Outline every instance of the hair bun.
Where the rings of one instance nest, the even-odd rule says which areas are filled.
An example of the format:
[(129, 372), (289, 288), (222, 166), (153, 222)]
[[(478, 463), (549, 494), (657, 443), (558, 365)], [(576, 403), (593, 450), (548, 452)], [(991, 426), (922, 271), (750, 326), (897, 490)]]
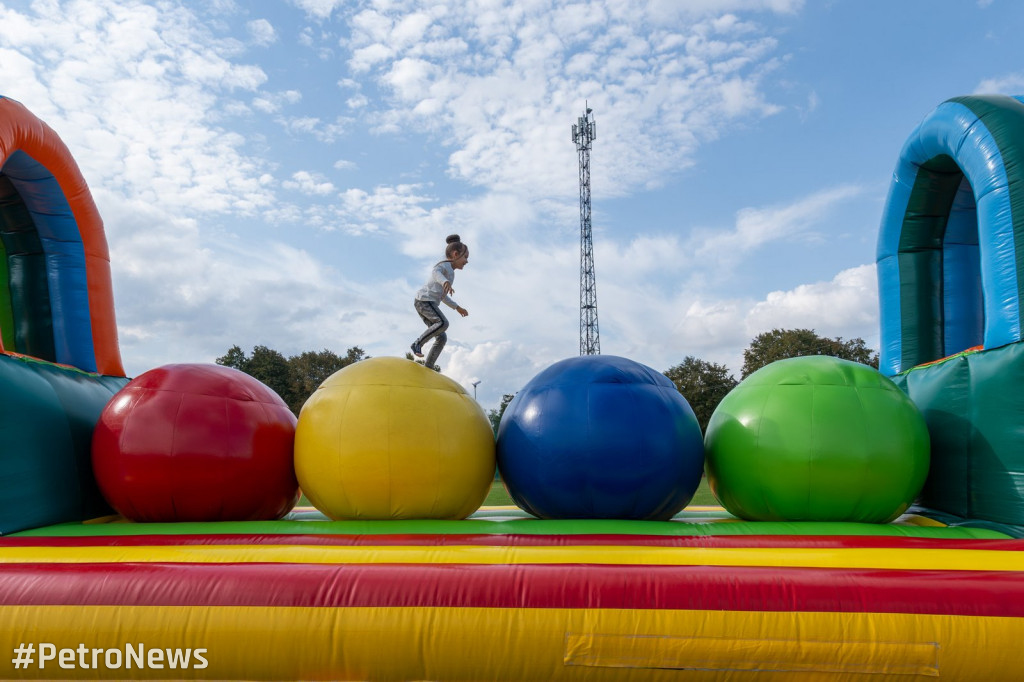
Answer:
[(452, 234), (445, 239), (447, 244), (457, 243), (461, 241), (459, 234)]

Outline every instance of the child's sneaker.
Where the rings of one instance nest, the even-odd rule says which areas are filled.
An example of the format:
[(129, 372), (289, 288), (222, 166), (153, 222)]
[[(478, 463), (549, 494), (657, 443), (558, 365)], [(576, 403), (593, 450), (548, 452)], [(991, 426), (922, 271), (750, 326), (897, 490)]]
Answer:
[(417, 357), (420, 358), (424, 357), (421, 346), (417, 342), (413, 342), (411, 346), (412, 353)]

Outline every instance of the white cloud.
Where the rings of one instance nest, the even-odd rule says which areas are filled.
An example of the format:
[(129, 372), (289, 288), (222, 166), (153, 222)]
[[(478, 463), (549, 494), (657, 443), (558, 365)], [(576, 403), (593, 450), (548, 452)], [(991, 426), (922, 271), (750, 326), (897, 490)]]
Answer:
[(276, 113), (286, 106), (295, 104), (302, 100), (302, 94), (296, 90), (286, 90), (286, 91), (274, 93), (261, 93), (253, 98), (252, 103), (253, 108), (265, 113)]
[(807, 97), (807, 102), (805, 106), (796, 106), (795, 109), (799, 114), (802, 121), (807, 121), (820, 105), (820, 98), (815, 91), (811, 91)]
[(547, 2), (438, 5), (432, 2), (414, 0), (363, 7), (351, 20), (351, 34), (342, 45), (348, 49), (350, 69), (374, 77), (392, 101), (378, 101), (377, 134), (394, 134), (406, 130), (424, 130), (442, 135), (450, 146), (449, 173), (464, 182), (533, 196), (570, 197), (575, 191), (574, 178), (557, 170), (572, 166), (575, 154), (567, 132), (586, 99), (596, 111), (600, 138), (595, 153), (615, 160), (615, 164), (594, 165), (595, 181), (608, 197), (662, 184), (668, 175), (692, 164), (697, 145), (718, 136), (728, 120), (767, 117), (781, 111), (764, 90), (763, 78), (776, 66), (777, 43), (752, 21), (741, 21), (727, 12), (741, 10), (792, 13), (803, 4), (799, 2), (649, 3), (644, 5), (598, 0), (561, 7)]
[(982, 80), (976, 88), (974, 94), (1002, 94), (1014, 96), (1024, 92), (1024, 73), (1008, 73), (997, 77), (993, 77)]
[(60, 132), (91, 185), (115, 188), (129, 196), (172, 209), (249, 212), (272, 201), (270, 193), (257, 181), (265, 162), (244, 153), (245, 138), (217, 125), (219, 98), (235, 91), (255, 91), (267, 78), (257, 66), (235, 63), (236, 43), (213, 37), (187, 8), (171, 5), (150, 6), (106, 0), (62, 2), (57, 12), (41, 4), (24, 13), (0, 7), (0, 68), (10, 80), (5, 94), (19, 100)]
[(353, 71), (358, 73), (366, 71), (381, 62), (385, 61), (393, 55), (393, 51), (386, 46), (381, 44), (374, 44), (359, 48), (353, 51), (349, 64)]
[(791, 239), (799, 236), (804, 239), (822, 239), (817, 229), (828, 215), (844, 202), (863, 195), (863, 188), (851, 185), (844, 185), (823, 190), (789, 204), (762, 209), (744, 208), (737, 213), (735, 227), (727, 232), (699, 232), (694, 241), (693, 250), (698, 259), (707, 262), (714, 262), (723, 267), (732, 267), (743, 256), (771, 242), (783, 239)]
[(193, 219), (171, 216), (138, 200), (128, 200), (100, 189), (97, 196), (112, 243), (111, 258), (121, 344), (129, 375), (169, 362), (210, 362), (236, 343), (247, 349), (261, 343), (289, 355), (313, 348), (339, 348), (339, 344), (382, 346), (404, 316), (387, 309), (368, 317), (363, 312), (374, 309), (378, 298), (394, 299), (401, 283), (349, 281), (309, 252), (278, 242), (251, 243), (238, 237), (210, 238)]
[(298, 171), (293, 174), (291, 180), (282, 183), (283, 187), (301, 192), (310, 195), (329, 195), (336, 191), (336, 187), (321, 174), (307, 171)]
[(247, 22), (246, 27), (251, 39), (252, 44), (260, 46), (267, 46), (276, 42), (277, 38), (276, 30), (272, 24), (265, 19), (258, 19)]
[(351, 109), (360, 109), (365, 107), (369, 104), (369, 100), (366, 96), (359, 94), (361, 95), (355, 95), (347, 99), (346, 100), (346, 105)]
[(751, 12), (768, 11), (784, 14), (791, 14), (800, 10), (804, 4), (804, 0), (689, 0), (683, 3), (676, 0), (653, 0), (646, 10), (653, 16), (665, 19), (683, 16), (693, 16), (712, 15), (720, 13), (743, 11)]
[(720, 84), (720, 93), (722, 101), (722, 110), (728, 116), (741, 116), (753, 111), (760, 111), (766, 115), (777, 113), (781, 108), (777, 106), (767, 104), (762, 93), (758, 89), (756, 84), (741, 78), (734, 78)]
[(283, 117), (277, 121), (290, 133), (308, 135), (323, 143), (333, 143), (346, 132), (350, 120), (340, 116), (332, 122), (323, 121), (319, 117), (311, 116)]
[(305, 11), (308, 16), (321, 20), (330, 18), (335, 9), (344, 6), (346, 0), (290, 0), (295, 6)]
[[(342, 229), (357, 234), (387, 229), (412, 236), (417, 232), (415, 225), (423, 227), (425, 221), (436, 222), (430, 220), (431, 212), (423, 205), (435, 202), (435, 198), (418, 194), (420, 187), (416, 185), (380, 186), (371, 193), (354, 187), (345, 191), (341, 194), (341, 202), (336, 208)], [(407, 250), (408, 245), (404, 245), (402, 250)], [(419, 230), (422, 235), (426, 230)]]
[(403, 100), (415, 100), (425, 98), (430, 93), (429, 82), (434, 79), (436, 68), (431, 63), (424, 60), (407, 58), (396, 61), (392, 66), (391, 70), (381, 79)]
[(828, 336), (861, 337), (869, 341), (876, 340), (878, 331), (878, 292), (875, 266), (871, 264), (845, 270), (837, 274), (831, 281), (800, 285), (790, 291), (773, 291), (750, 309), (745, 320), (746, 331), (751, 337), (774, 328), (813, 328)]
[(424, 12), (415, 12), (406, 15), (397, 21), (391, 33), (392, 39), (398, 44), (407, 46), (416, 44), (424, 38), (424, 34), (432, 22), (432, 19), (428, 13)]
[(479, 380), (477, 388), (477, 399), (484, 405), (496, 405), (504, 393), (513, 393), (525, 384), (524, 377), (528, 380), (550, 363), (543, 359), (531, 359), (532, 348), (506, 340), (497, 342), (488, 341), (471, 347), (466, 346), (446, 347), (450, 354), (446, 353), (447, 375), (464, 386), (471, 395), (474, 391), (472, 383)]

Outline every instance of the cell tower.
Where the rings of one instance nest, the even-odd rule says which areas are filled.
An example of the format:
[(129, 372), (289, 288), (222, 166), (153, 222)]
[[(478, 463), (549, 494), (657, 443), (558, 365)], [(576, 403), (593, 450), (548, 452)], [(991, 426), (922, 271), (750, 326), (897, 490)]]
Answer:
[(594, 265), (591, 219), (590, 152), (593, 140), (596, 139), (596, 125), (592, 113), (592, 109), (585, 105), (585, 112), (572, 127), (572, 137), (577, 149), (579, 158), (579, 178), (580, 192), (579, 196), (581, 232), (580, 247), (580, 355), (600, 355), (600, 347), (596, 293), (596, 279)]

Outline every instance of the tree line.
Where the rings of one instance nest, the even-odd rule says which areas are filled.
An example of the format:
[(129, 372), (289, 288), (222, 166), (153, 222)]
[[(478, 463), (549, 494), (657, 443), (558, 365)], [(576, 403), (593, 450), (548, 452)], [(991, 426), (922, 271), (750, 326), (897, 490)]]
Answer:
[(329, 350), (309, 351), (286, 358), (280, 352), (261, 345), (255, 346), (250, 356), (235, 344), (225, 355), (216, 359), (217, 364), (237, 369), (257, 379), (275, 391), (285, 402), (294, 414), (298, 415), (302, 406), (323, 381), (342, 368), (369, 357), (359, 346), (350, 347), (343, 357)]
[[(879, 355), (866, 346), (863, 339), (826, 338), (809, 329), (774, 329), (755, 337), (744, 352), (740, 381), (730, 374), (727, 367), (687, 355), (682, 362), (663, 372), (685, 397), (693, 409), (703, 432), (720, 401), (743, 379), (762, 367), (781, 359), (813, 355), (827, 355), (878, 367)], [(324, 380), (337, 371), (369, 356), (358, 346), (350, 347), (343, 357), (329, 350), (309, 351), (286, 358), (279, 352), (263, 346), (256, 346), (248, 357), (236, 344), (216, 362), (245, 372), (261, 381), (277, 392), (296, 415), (306, 400)], [(488, 417), (496, 434), (502, 416), (515, 394), (504, 394), (498, 408), (488, 411)]]

